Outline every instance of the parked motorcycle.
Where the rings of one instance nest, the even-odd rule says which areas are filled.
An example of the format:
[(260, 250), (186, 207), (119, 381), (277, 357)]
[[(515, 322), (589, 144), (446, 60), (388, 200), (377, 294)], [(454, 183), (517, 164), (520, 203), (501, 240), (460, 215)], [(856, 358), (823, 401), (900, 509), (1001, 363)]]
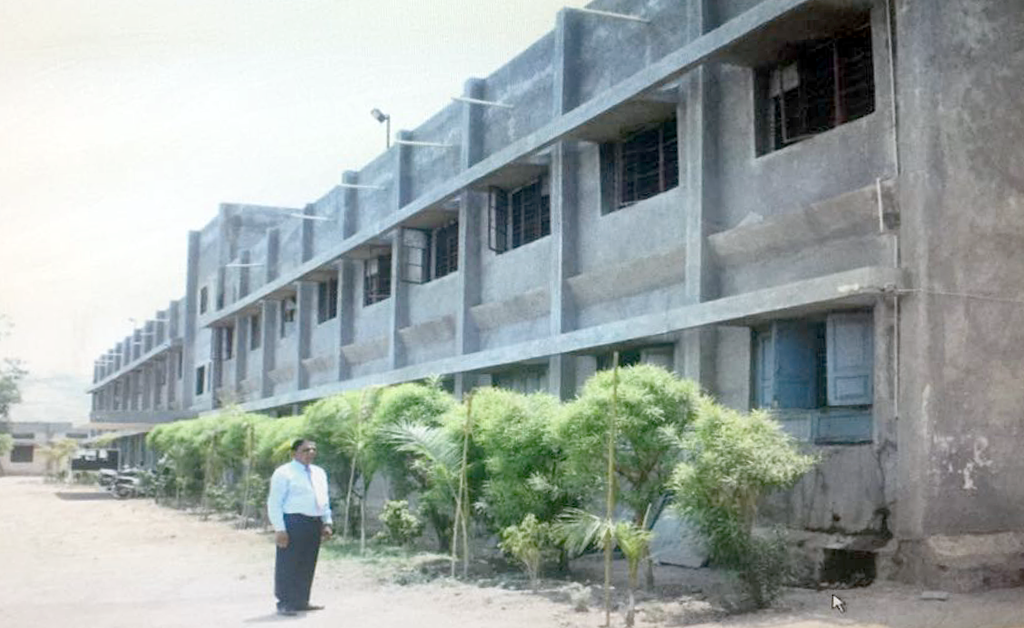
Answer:
[(142, 491), (140, 474), (143, 472), (139, 469), (131, 468), (126, 468), (117, 474), (110, 489), (115, 498), (122, 499), (142, 496)]
[(111, 469), (104, 468), (99, 470), (98, 480), (99, 486), (109, 489), (113, 486), (118, 476), (118, 471)]

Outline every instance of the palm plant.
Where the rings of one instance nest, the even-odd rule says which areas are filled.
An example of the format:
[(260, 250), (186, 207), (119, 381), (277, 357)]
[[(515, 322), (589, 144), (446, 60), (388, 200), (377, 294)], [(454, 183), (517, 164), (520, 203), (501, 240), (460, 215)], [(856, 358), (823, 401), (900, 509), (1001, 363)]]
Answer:
[(401, 423), (383, 428), (382, 437), (400, 451), (412, 455), (411, 469), (420, 479), (423, 489), (420, 496), (424, 511), (430, 516), (440, 536), (453, 522), (458, 522), (457, 511), (465, 508), (457, 496), (464, 492), (465, 487), (459, 484), (463, 469), (463, 443), (458, 442), (452, 432), (442, 427), (411, 423)]

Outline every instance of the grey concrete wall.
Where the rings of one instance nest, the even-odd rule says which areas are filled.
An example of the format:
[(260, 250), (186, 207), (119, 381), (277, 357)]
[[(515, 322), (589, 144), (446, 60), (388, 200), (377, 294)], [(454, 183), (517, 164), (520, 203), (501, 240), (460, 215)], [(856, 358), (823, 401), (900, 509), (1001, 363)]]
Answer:
[(395, 161), (393, 152), (399, 150), (395, 145), (388, 151), (383, 153), (362, 168), (358, 173), (358, 185), (376, 186), (383, 189), (371, 189), (365, 188), (355, 190), (355, 201), (357, 209), (355, 223), (355, 229), (362, 230), (373, 224), (392, 212), (396, 209), (393, 194), (393, 188), (396, 183), (396, 174), (394, 170)]
[(599, 179), (600, 166), (597, 145), (592, 145), (580, 150), (579, 166), (575, 174), (578, 182), (577, 241), (577, 265), (580, 273), (681, 246), (685, 236), (682, 215), (686, 210), (684, 189), (679, 187), (614, 212), (602, 215)]
[(296, 268), (301, 264), (302, 242), (302, 224), (304, 220), (290, 216), (290, 222), (284, 223), (280, 228), (278, 267), (279, 271), (278, 276), (287, 276), (292, 269)]
[(552, 119), (553, 77), (552, 66), (554, 39), (553, 33), (549, 33), (486, 78), (483, 99), (514, 105), (513, 109), (485, 107), (481, 114), (481, 158), (486, 157), (538, 129)]
[(570, 51), (576, 104), (585, 102), (684, 44), (687, 16), (686, 2), (660, 0), (648, 2), (638, 2), (634, 0), (605, 0), (587, 5), (595, 9), (641, 17), (652, 20), (647, 24), (579, 13), (572, 13), (573, 47)]
[(944, 0), (939, 3), (899, 2), (898, 38), (900, 123), (902, 241), (903, 259), (915, 278), (915, 288), (978, 297), (912, 293), (901, 299), (901, 374), (899, 436), (900, 458), (898, 535), (912, 540), (931, 535), (959, 535), (1020, 530), (1024, 524), (1024, 456), (1020, 456), (1024, 401), (1020, 383), (1024, 377), (1024, 314), (1021, 272), (1024, 267), (1024, 131), (1019, 106), (1024, 100), (1024, 57), (1019, 53), (1024, 36), (1024, 5), (1014, 0)]
[(313, 207), (314, 215), (329, 218), (329, 221), (313, 220), (313, 248), (314, 254), (328, 249), (335, 245), (343, 239), (341, 214), (343, 198), (345, 191), (339, 187), (335, 187), (315, 202)]
[(408, 183), (409, 198), (413, 199), (453, 176), (460, 170), (460, 149), (462, 141), (462, 103), (451, 103), (414, 130), (410, 137), (414, 141), (438, 143), (448, 145), (444, 147), (413, 146), (409, 148), (406, 173)]

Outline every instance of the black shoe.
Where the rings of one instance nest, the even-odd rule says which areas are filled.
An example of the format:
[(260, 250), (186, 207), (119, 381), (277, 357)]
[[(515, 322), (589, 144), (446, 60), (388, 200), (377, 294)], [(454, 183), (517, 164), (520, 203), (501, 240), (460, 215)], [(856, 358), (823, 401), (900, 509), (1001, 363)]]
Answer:
[(314, 605), (308, 604), (303, 607), (301, 607), (297, 610), (304, 611), (316, 611), (323, 610), (325, 607), (322, 605)]

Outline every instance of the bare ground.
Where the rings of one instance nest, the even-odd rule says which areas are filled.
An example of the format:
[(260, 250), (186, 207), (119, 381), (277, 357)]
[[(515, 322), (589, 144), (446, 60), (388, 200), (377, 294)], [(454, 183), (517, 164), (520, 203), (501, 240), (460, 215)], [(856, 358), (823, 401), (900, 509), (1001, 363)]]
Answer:
[[(97, 489), (46, 484), (39, 478), (0, 477), (0, 627), (173, 628), (250, 626), (277, 622), (308, 626), (348, 626), (418, 628), (477, 627), (595, 628), (604, 624), (597, 586), (546, 580), (537, 594), (524, 589), (516, 576), (497, 574), (468, 583), (424, 577), (419, 570), (403, 572), (390, 563), (372, 564), (350, 559), (321, 559), (312, 601), (327, 605), (326, 610), (290, 618), (276, 616), (272, 594), (273, 545), (269, 534), (236, 530), (222, 522), (200, 521), (193, 515), (157, 506), (148, 500), (115, 501)], [(830, 609), (831, 591), (789, 590), (775, 608), (756, 613), (727, 615), (728, 580), (715, 572), (659, 567), (657, 596), (641, 596), (638, 627), (721, 626), (756, 628), (867, 628), (1024, 627), (1024, 589), (951, 596), (947, 602), (922, 602), (919, 589), (886, 583), (836, 593), (848, 604), (846, 614)], [(573, 567), (577, 577), (599, 579), (597, 565), (584, 562)], [(612, 616), (612, 626), (624, 625), (621, 606)], [(587, 605), (587, 611), (573, 610), (579, 602)]]

